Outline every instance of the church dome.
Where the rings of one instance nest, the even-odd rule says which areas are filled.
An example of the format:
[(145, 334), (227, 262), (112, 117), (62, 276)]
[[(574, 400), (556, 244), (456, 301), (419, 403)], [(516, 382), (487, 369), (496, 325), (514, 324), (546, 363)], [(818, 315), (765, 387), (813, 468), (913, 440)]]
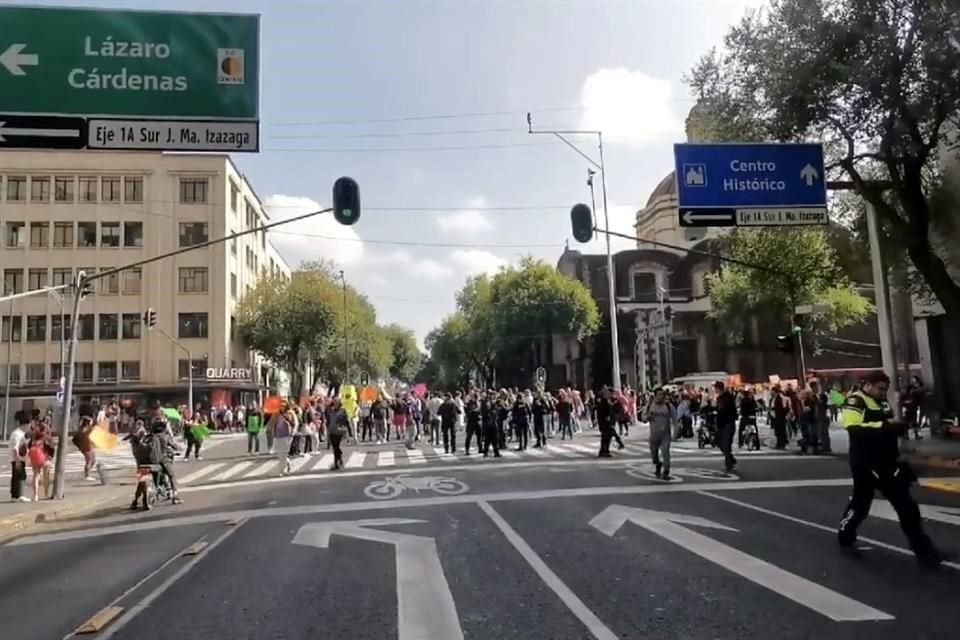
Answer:
[(663, 178), (653, 191), (649, 197), (646, 206), (648, 207), (658, 198), (665, 196), (676, 196), (676, 185), (675, 172), (671, 171), (668, 175)]

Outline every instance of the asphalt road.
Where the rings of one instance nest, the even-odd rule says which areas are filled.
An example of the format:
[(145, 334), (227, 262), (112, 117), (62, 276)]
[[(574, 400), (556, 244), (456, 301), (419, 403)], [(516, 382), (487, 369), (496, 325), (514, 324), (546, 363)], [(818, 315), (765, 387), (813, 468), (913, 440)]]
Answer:
[[(960, 609), (951, 606), (960, 590), (960, 564), (929, 571), (916, 566), (895, 521), (871, 516), (861, 531), (870, 553), (858, 561), (837, 554), (833, 531), (850, 489), (841, 460), (793, 457), (755, 457), (742, 461), (736, 476), (722, 474), (720, 461), (706, 456), (674, 463), (678, 481), (666, 484), (649, 478), (649, 465), (636, 459), (503, 465), (458, 465), (267, 479), (228, 486), (191, 486), (181, 507), (164, 507), (147, 514), (123, 514), (37, 531), (0, 548), (0, 626), (4, 638), (48, 640), (66, 637), (97, 612), (111, 605), (123, 608), (103, 630), (85, 637), (140, 640), (348, 638), (368, 640), (551, 639), (725, 639), (892, 638), (955, 639), (960, 629)], [(960, 497), (918, 489), (931, 535), (946, 546), (960, 539)], [(196, 555), (181, 554), (198, 541), (204, 548)], [(876, 515), (887, 515), (888, 504), (877, 502)]]

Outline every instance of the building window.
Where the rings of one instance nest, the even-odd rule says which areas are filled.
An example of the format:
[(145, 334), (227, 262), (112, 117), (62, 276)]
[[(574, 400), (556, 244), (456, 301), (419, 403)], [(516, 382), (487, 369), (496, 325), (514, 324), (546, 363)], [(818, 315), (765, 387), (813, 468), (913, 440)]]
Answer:
[[(230, 246), (231, 254), (235, 256), (237, 255), (237, 240), (236, 238), (232, 238), (230, 242)], [(233, 235), (235, 232), (231, 230), (229, 235)]]
[(28, 290), (38, 290), (47, 287), (48, 277), (48, 270), (45, 268), (31, 268), (28, 272)]
[(49, 243), (49, 222), (30, 222), (30, 244), (31, 248), (46, 248)]
[(121, 364), (121, 379), (125, 381), (140, 381), (140, 361), (123, 361)]
[(121, 234), (119, 222), (102, 222), (101, 226), (100, 243), (101, 247), (119, 247)]
[(179, 239), (180, 247), (187, 247), (203, 243), (208, 241), (207, 228), (207, 224), (202, 222), (185, 223), (181, 222), (179, 225)]
[(235, 316), (231, 315), (230, 319), (229, 332), (229, 337), (230, 341), (236, 340), (237, 321)]
[(143, 203), (143, 191), (144, 185), (143, 178), (139, 177), (124, 177), (124, 200), (128, 203)]
[(32, 177), (30, 182), (31, 184), (31, 202), (49, 202), (50, 198), (50, 179), (47, 177)]
[(55, 384), (59, 384), (60, 379), (63, 375), (61, 365), (60, 363), (50, 363), (50, 382)]
[(142, 290), (142, 271), (140, 267), (128, 269), (122, 272), (123, 282), (123, 293), (126, 295), (139, 295)]
[(230, 196), (230, 205), (231, 209), (235, 214), (237, 211), (238, 205), (239, 189), (231, 179), (230, 184), (231, 193)]
[(28, 315), (26, 322), (26, 340), (29, 342), (42, 342), (46, 341), (46, 335), (47, 317), (44, 315)]
[(27, 178), (20, 176), (7, 176), (7, 196), (6, 198), (7, 202), (22, 202), (26, 201), (27, 189)]
[(54, 239), (53, 246), (56, 248), (74, 248), (74, 222), (54, 222)]
[(89, 203), (93, 203), (97, 202), (98, 182), (98, 178), (94, 176), (82, 176), (78, 178), (79, 184), (79, 198), (80, 202)]
[(109, 203), (119, 203), (121, 200), (121, 179), (118, 177), (102, 177), (101, 182), (102, 202)]
[(101, 361), (97, 363), (97, 382), (117, 382), (117, 363), (114, 361)]
[(119, 328), (118, 321), (118, 316), (115, 314), (99, 314), (99, 340), (117, 340)]
[(123, 229), (123, 247), (143, 247), (143, 222), (124, 222)]
[(658, 299), (657, 290), (657, 281), (656, 274), (651, 272), (636, 272), (632, 274), (633, 292), (633, 300), (640, 302), (656, 302)]
[[(99, 277), (100, 287), (100, 293), (107, 295), (115, 295), (119, 294), (120, 286), (120, 278), (121, 272), (114, 272), (100, 278)], [(86, 270), (87, 275), (94, 272), (90, 270)]]
[(75, 375), (78, 382), (93, 383), (93, 362), (79, 362), (75, 364)]
[(51, 341), (69, 340), (71, 338), (70, 321), (70, 317), (66, 315), (55, 315), (51, 317)]
[(73, 203), (75, 199), (75, 177), (71, 176), (59, 176), (54, 179), (55, 198), (55, 202), (60, 203)]
[(42, 363), (29, 363), (25, 365), (25, 384), (45, 384), (45, 365)]
[(7, 222), (5, 227), (6, 231), (6, 247), (11, 248), (19, 248), (24, 246), (25, 238), (25, 224), (22, 222)]
[(136, 313), (132, 314), (126, 313), (122, 315), (122, 339), (139, 339), (141, 336), (141, 331), (142, 317)]
[(253, 205), (248, 201), (246, 201), (245, 221), (247, 228), (251, 228), (255, 226), (255, 222), (257, 217), (256, 211)]
[(236, 274), (232, 273), (230, 275), (230, 290), (231, 296), (235, 299), (237, 295), (237, 278)]
[(77, 228), (78, 246), (82, 248), (94, 248), (97, 244), (97, 222), (77, 222)]
[(9, 383), (13, 385), (20, 385), (20, 364), (15, 364), (11, 366), (0, 365), (0, 371), (2, 371), (2, 379), (6, 384), (9, 374)]
[(178, 337), (183, 338), (208, 338), (208, 313), (180, 313), (178, 319)]
[(6, 295), (18, 293), (22, 293), (24, 290), (24, 274), (22, 269), (4, 269), (4, 292)]
[(180, 183), (180, 202), (187, 204), (202, 204), (207, 203), (208, 180), (205, 178), (181, 178)]
[(73, 281), (72, 272), (72, 268), (54, 268), (52, 274), (52, 286), (70, 285)]
[(179, 270), (179, 293), (202, 293), (208, 291), (208, 269), (205, 267), (181, 267)]
[(95, 319), (94, 314), (82, 314), (79, 316), (77, 340), (95, 340)]
[(180, 359), (178, 362), (178, 379), (188, 379), (191, 366), (192, 364), (192, 370), (195, 377), (205, 372), (207, 368), (207, 359), (196, 359), (191, 361), (184, 359)]
[(12, 337), (12, 342), (20, 342), (22, 339), (22, 316), (17, 315), (15, 316), (3, 316), (0, 320), (0, 341), (5, 342), (10, 342)]

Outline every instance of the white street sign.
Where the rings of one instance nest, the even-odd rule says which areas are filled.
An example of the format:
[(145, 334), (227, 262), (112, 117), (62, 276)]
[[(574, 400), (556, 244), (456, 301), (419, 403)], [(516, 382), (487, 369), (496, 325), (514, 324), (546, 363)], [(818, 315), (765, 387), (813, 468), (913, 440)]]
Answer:
[(736, 225), (748, 227), (755, 226), (811, 226), (828, 224), (829, 220), (826, 209), (810, 208), (737, 208), (736, 213)]
[(691, 211), (683, 211), (682, 218), (686, 223), (691, 224), (698, 222), (731, 222), (731, 217), (730, 213), (707, 213)]
[(803, 168), (800, 173), (801, 180), (805, 182), (807, 186), (813, 186), (819, 177), (819, 174), (811, 164), (806, 164)]
[(332, 535), (338, 535), (392, 545), (396, 547), (396, 569), (398, 616), (398, 640), (421, 640), (425, 638), (442, 638), (446, 640), (464, 640), (455, 604), (442, 568), (434, 539), (429, 537), (378, 530), (369, 527), (422, 523), (426, 521), (401, 518), (380, 518), (363, 520), (310, 523), (301, 527), (291, 543), (327, 549)]
[(687, 525), (735, 532), (739, 530), (701, 517), (649, 510), (619, 505), (611, 505), (589, 521), (591, 525), (611, 538), (628, 520), (695, 554), (835, 621), (863, 621), (892, 620), (893, 616), (817, 584), (692, 530)]
[(149, 149), (175, 151), (237, 152), (258, 150), (258, 123), (242, 121), (220, 121), (214, 122), (194, 121), (89, 119), (87, 146), (91, 149), (103, 149), (126, 150)]
[(28, 66), (38, 66), (40, 57), (36, 54), (26, 54), (22, 53), (27, 45), (20, 43), (14, 43), (7, 48), (0, 56), (0, 65), (6, 68), (9, 73), (16, 76), (24, 76), (27, 72), (21, 67)]
[[(925, 504), (919, 505), (922, 516), (927, 519), (960, 526), (960, 508)], [(871, 505), (870, 515), (895, 522), (899, 522), (896, 512), (888, 501), (877, 500)]]

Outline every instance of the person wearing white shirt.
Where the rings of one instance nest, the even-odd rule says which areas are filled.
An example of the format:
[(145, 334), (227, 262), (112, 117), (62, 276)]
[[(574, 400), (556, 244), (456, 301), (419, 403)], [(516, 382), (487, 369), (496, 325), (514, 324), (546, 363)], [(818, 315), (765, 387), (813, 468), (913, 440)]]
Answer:
[(11, 471), (10, 492), (12, 501), (29, 502), (30, 498), (24, 495), (24, 484), (27, 478), (26, 469), (26, 457), (25, 453), (26, 435), (22, 425), (18, 423), (10, 435), (9, 442), (9, 456), (11, 463)]

